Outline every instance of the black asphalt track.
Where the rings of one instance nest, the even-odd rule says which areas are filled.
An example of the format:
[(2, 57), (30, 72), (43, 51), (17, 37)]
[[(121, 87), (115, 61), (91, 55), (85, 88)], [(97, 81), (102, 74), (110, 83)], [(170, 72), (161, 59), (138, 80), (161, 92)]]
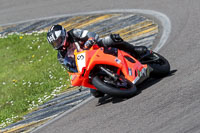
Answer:
[(127, 100), (115, 99), (108, 99), (100, 102), (103, 103), (98, 106), (98, 99), (93, 100), (73, 112), (49, 125), (37, 131), (37, 132), (56, 133), (54, 132), (93, 133), (173, 133), (177, 132), (178, 133), (199, 133), (200, 131), (200, 52), (199, 54), (200, 46), (200, 0), (122, 0), (106, 0), (108, 1), (100, 0), (76, 0), (72, 1), (66, 0), (36, 0), (32, 1), (28, 0), (0, 0), (0, 25), (13, 23), (30, 19), (34, 19), (72, 13), (86, 12), (99, 10), (122, 9), (147, 9), (157, 11), (163, 13), (168, 16), (171, 22), (172, 29), (169, 39), (159, 52), (168, 59), (171, 65), (172, 73), (167, 77), (147, 84), (139, 95)]

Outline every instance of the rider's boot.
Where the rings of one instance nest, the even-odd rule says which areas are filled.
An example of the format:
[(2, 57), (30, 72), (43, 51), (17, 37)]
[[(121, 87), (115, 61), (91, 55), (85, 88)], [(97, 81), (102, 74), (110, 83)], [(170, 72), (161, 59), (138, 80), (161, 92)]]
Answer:
[(148, 50), (146, 46), (134, 46), (134, 51), (139, 55), (145, 55), (146, 54)]
[(135, 46), (125, 41), (123, 41), (123, 39), (117, 34), (111, 34), (110, 36), (106, 36), (106, 37), (100, 40), (99, 40), (98, 44), (100, 45), (98, 46), (108, 47), (112, 47), (117, 48), (126, 52), (130, 54), (134, 57), (138, 59), (142, 56), (140, 55), (144, 55), (146, 54), (148, 50), (147, 47), (143, 46)]
[(123, 41), (121, 45), (120, 44), (120, 49), (125, 51), (126, 52), (127, 52), (133, 56), (134, 58), (139, 59), (142, 57), (143, 57), (147, 55), (148, 55), (148, 51), (149, 51), (147, 47), (145, 46), (134, 46), (134, 45), (127, 42)]

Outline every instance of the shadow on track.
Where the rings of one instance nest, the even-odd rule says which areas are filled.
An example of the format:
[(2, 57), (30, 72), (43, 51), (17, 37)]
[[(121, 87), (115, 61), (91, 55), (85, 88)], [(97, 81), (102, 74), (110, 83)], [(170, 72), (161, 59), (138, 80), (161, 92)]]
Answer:
[[(128, 98), (122, 98), (112, 97), (108, 95), (104, 95), (106, 96), (99, 98), (97, 106), (99, 106), (105, 104), (110, 103), (110, 102), (114, 104), (122, 102), (131, 98), (132, 98), (132, 97)], [(148, 79), (141, 84), (137, 86), (138, 90), (138, 93), (134, 96), (132, 96), (134, 97), (140, 94), (141, 92), (142, 94), (142, 91), (159, 82), (164, 78), (150, 78)], [(171, 70), (169, 75), (167, 77), (175, 75), (175, 73), (178, 71), (176, 70)]]

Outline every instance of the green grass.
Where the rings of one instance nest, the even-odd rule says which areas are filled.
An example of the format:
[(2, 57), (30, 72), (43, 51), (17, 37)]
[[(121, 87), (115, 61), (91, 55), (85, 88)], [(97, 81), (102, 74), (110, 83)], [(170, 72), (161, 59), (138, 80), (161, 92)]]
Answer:
[(0, 39), (0, 128), (4, 127), (22, 118), (23, 115), (29, 112), (41, 104), (55, 96), (58, 93), (65, 90), (69, 87), (69, 83), (67, 71), (61, 66), (57, 60), (57, 53), (47, 42), (46, 37), (46, 33), (34, 33), (30, 35), (20, 34), (7, 35), (9, 36)]

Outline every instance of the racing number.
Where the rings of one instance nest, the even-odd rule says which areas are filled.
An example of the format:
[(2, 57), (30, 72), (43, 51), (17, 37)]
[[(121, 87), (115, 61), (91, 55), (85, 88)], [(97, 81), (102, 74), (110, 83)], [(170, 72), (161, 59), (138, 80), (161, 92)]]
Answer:
[(86, 56), (85, 53), (80, 53), (82, 54), (77, 55), (76, 59), (77, 57), (77, 67), (80, 72), (82, 71), (82, 67), (83, 68), (86, 66), (85, 57)]
[(82, 55), (78, 55), (77, 58), (77, 60), (83, 60), (84, 58), (84, 56)]

